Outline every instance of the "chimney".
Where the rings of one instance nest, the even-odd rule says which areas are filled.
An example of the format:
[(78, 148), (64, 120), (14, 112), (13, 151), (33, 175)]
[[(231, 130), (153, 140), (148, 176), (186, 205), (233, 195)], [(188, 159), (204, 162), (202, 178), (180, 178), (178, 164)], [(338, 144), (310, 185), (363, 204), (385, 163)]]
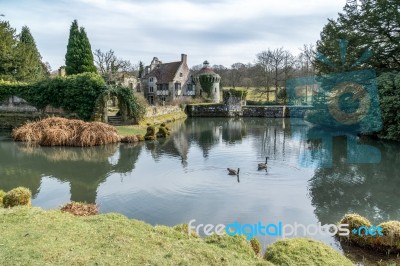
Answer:
[(181, 62), (185, 64), (187, 64), (187, 55), (185, 54), (181, 54)]

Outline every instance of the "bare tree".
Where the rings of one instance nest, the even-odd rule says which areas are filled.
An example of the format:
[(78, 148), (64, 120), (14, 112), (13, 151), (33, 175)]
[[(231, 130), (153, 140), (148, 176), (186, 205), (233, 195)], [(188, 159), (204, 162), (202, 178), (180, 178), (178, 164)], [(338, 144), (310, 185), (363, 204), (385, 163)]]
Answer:
[(229, 72), (229, 85), (233, 88), (234, 88), (241, 85), (242, 77), (243, 79), (246, 74), (246, 65), (242, 64), (244, 63), (233, 63)]
[[(299, 75), (301, 76), (305, 76), (314, 75), (315, 73), (315, 53), (316, 55), (315, 46), (312, 44), (306, 44), (300, 49), (301, 53), (299, 54), (297, 62), (298, 62), (298, 67)], [(306, 85), (305, 88), (305, 98), (307, 102), (309, 97), (309, 96), (315, 86), (313, 85)]]
[(115, 84), (119, 74), (122, 73), (134, 73), (135, 68), (129, 60), (123, 60), (116, 57), (113, 50), (110, 50), (104, 53), (100, 49), (96, 49), (94, 53), (95, 58), (95, 62), (99, 72), (106, 82), (108, 84)]

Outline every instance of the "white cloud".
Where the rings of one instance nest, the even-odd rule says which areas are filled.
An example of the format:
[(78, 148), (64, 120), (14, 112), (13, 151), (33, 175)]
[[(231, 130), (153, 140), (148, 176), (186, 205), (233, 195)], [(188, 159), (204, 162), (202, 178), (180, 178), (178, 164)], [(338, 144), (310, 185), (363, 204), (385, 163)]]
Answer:
[(200, 64), (204, 59), (209, 59), (214, 64), (223, 64), (227, 66), (235, 62), (252, 62), (257, 53), (270, 47), (286, 47), (294, 52), (305, 43), (313, 43), (318, 39), (320, 31), (329, 17), (335, 17), (345, 4), (345, 0), (336, 1), (314, 0), (293, 1), (293, 0), (268, 1), (210, 0), (206, 1), (184, 0), (155, 0), (151, 1), (131, 0), (110, 0), (34, 1), (23, 0), (7, 3), (3, 9), (11, 25), (19, 29), (25, 24), (30, 27), (44, 58), (55, 68), (63, 64), (70, 24), (75, 17), (81, 26), (85, 27), (91, 42), (93, 49), (113, 49), (118, 56), (137, 62), (142, 59), (147, 65), (153, 56), (158, 56), (162, 61), (179, 60), (181, 53), (187, 53), (190, 65)]

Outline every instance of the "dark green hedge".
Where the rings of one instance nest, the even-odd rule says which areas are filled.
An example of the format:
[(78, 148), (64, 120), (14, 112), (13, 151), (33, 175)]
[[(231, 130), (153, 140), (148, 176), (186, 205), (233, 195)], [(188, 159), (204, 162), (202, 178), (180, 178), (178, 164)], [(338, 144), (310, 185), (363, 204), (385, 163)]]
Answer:
[(58, 77), (47, 79), (31, 84), (20, 83), (0, 82), (0, 101), (12, 96), (18, 96), (24, 99), (31, 105), (41, 110), (50, 105), (56, 108), (62, 108), (67, 112), (72, 113), (76, 113), (78, 117), (84, 120), (89, 120), (93, 115), (96, 103), (99, 97), (108, 91), (121, 97), (127, 102), (129, 114), (135, 117), (143, 114), (143, 108), (139, 106), (131, 90), (122, 87), (116, 88), (107, 87), (104, 81), (99, 75), (92, 73), (84, 73), (76, 75), (72, 75), (65, 77)]
[(231, 95), (231, 96), (240, 98), (244, 100), (246, 99), (248, 91), (246, 90), (238, 89), (232, 89), (234, 88), (223, 90), (224, 95), (226, 93), (230, 93)]

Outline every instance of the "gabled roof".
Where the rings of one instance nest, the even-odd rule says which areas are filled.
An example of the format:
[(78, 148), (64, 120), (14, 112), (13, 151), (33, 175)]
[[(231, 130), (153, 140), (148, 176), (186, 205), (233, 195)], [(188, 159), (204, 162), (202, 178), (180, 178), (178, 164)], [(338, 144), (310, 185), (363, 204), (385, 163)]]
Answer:
[(147, 74), (144, 78), (155, 77), (157, 78), (157, 83), (159, 84), (164, 83), (168, 83), (173, 80), (179, 68), (182, 63), (181, 61), (177, 61), (179, 62), (174, 62), (161, 64), (155, 67), (151, 72)]

